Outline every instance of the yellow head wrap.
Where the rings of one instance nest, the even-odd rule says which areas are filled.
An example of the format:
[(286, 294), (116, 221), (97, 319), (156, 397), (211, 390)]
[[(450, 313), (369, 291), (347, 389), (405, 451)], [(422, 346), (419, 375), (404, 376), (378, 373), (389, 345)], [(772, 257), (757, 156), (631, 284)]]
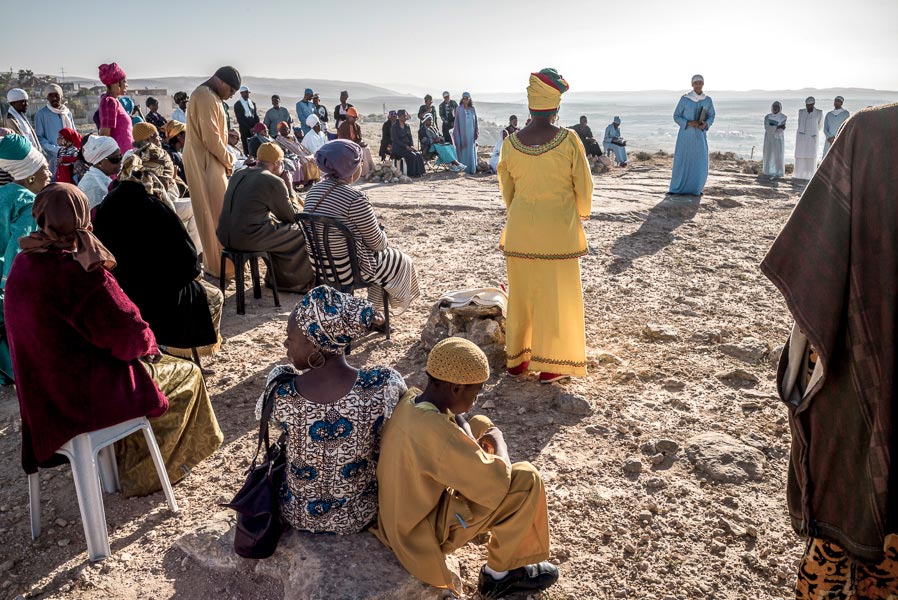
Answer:
[(140, 142), (148, 139), (158, 132), (157, 128), (152, 124), (145, 122), (135, 124), (132, 130), (133, 142)]
[(428, 357), (426, 369), (428, 374), (435, 379), (463, 385), (483, 383), (490, 378), (490, 367), (486, 356), (478, 346), (467, 339), (456, 337), (449, 337), (436, 344), (430, 352)]
[(531, 73), (527, 90), (529, 110), (535, 116), (550, 116), (558, 111), (561, 95), (569, 89), (568, 83), (553, 69), (544, 69), (536, 73)]
[(186, 131), (186, 125), (176, 120), (168, 120), (162, 127), (163, 132), (166, 138), (166, 140), (170, 140), (178, 135), (182, 132)]
[(272, 142), (268, 142), (261, 145), (256, 153), (256, 158), (260, 161), (275, 164), (279, 163), (284, 157), (284, 153), (280, 146)]

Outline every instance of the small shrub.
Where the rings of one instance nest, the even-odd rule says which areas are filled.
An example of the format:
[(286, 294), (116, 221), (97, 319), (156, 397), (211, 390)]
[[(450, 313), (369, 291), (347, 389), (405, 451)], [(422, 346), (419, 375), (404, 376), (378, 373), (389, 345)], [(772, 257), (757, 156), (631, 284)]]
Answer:
[(652, 159), (652, 155), (650, 153), (642, 151), (631, 154), (631, 158), (640, 161), (649, 161)]

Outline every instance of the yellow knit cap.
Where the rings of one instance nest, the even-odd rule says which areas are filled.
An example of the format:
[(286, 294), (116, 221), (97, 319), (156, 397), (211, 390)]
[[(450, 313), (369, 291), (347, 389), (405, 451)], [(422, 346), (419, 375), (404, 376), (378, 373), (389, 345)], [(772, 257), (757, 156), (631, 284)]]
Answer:
[(275, 164), (280, 162), (284, 157), (284, 153), (280, 146), (272, 142), (268, 142), (261, 145), (255, 154), (258, 161)]
[(449, 337), (437, 343), (432, 349), (428, 357), (426, 370), (429, 375), (436, 379), (452, 383), (465, 385), (482, 383), (488, 380), (490, 376), (490, 368), (486, 355), (477, 345), (467, 339), (456, 337)]
[(139, 122), (133, 126), (132, 133), (134, 143), (135, 142), (140, 142), (148, 139), (158, 132), (157, 128), (153, 125), (147, 122)]

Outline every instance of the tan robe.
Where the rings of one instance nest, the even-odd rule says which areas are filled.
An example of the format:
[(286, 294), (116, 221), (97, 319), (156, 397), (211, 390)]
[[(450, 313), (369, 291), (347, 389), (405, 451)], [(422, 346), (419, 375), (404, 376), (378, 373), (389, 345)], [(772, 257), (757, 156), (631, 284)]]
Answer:
[[(203, 259), (205, 271), (215, 277), (219, 276), (219, 264), (222, 247), (216, 236), (216, 231), (229, 176), (232, 171), (233, 159), (227, 148), (227, 131), (226, 118), (221, 99), (207, 85), (200, 85), (191, 95), (187, 110), (187, 129), (183, 161), (192, 203), (194, 216), (203, 247)], [(233, 264), (228, 263), (226, 277), (231, 278), (234, 274)]]

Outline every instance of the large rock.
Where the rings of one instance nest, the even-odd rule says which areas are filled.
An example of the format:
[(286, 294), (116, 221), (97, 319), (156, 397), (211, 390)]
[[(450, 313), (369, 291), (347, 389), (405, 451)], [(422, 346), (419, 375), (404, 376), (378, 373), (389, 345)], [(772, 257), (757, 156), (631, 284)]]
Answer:
[(734, 344), (723, 344), (718, 347), (723, 353), (743, 361), (750, 363), (756, 363), (766, 356), (770, 350), (769, 344), (753, 337), (747, 337)]
[[(443, 597), (443, 591), (427, 585), (412, 577), (401, 565), (392, 553), (368, 532), (352, 535), (332, 535), (303, 533), (290, 530), (283, 535), (274, 555), (268, 559), (258, 560), (245, 559), (236, 555), (233, 550), (234, 528), (233, 512), (216, 513), (208, 523), (176, 540), (175, 545), (198, 563), (206, 567), (222, 571), (250, 572), (282, 581), (284, 588), (284, 600), (391, 600), (397, 598), (412, 600), (437, 600)], [(449, 556), (447, 562), (456, 584), (460, 588), (457, 560)]]
[(749, 480), (758, 481), (762, 480), (766, 461), (765, 455), (758, 449), (747, 445), (728, 435), (719, 433), (709, 432), (690, 438), (687, 443), (686, 454), (695, 469), (713, 481), (725, 483), (743, 483)]
[(474, 304), (456, 308), (446, 308), (438, 302), (432, 307), (430, 315), (422, 331), (421, 337), (425, 350), (429, 352), (436, 343), (447, 337), (456, 336), (468, 339), (480, 347), (488, 357), (491, 367), (495, 371), (504, 370), (506, 363), (505, 340), (505, 319), (500, 308), (495, 306), (482, 306)]
[(642, 332), (645, 337), (652, 340), (667, 341), (674, 341), (678, 337), (676, 329), (668, 325), (653, 323), (647, 323)]

